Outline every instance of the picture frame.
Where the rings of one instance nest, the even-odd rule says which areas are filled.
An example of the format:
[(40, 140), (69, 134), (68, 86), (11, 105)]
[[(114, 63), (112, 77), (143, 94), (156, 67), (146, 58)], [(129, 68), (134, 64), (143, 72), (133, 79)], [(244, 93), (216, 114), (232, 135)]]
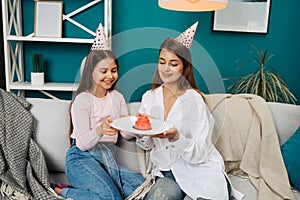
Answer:
[(63, 2), (61, 1), (35, 1), (35, 5), (34, 24), (34, 36), (37, 37), (62, 37), (62, 10)]
[(228, 7), (222, 10), (214, 11), (213, 20), (213, 31), (225, 31), (236, 32), (257, 33), (261, 33), (265, 34), (268, 33), (269, 21), (271, 2), (271, 0), (230, 0), (228, 3)]

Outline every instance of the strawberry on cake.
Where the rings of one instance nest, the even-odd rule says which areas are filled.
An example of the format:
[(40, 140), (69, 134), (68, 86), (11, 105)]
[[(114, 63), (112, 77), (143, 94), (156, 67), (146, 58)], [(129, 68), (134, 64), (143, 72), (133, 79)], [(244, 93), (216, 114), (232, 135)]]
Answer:
[(140, 115), (142, 116), (139, 116), (134, 125), (134, 129), (135, 128), (139, 130), (150, 130), (151, 128), (151, 124), (148, 116), (144, 115)]

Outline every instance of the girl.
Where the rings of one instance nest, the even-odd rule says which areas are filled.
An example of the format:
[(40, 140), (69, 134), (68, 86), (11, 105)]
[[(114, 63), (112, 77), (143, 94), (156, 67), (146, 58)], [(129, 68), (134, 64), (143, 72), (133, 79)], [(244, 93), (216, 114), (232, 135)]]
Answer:
[[(107, 42), (105, 38), (103, 39), (104, 32), (102, 26), (100, 26), (99, 32), (92, 48), (87, 57), (80, 84), (71, 104), (71, 135), (72, 145), (67, 153), (66, 160), (66, 172), (68, 181), (74, 188), (56, 188), (56, 192), (61, 196), (65, 198), (94, 200), (92, 199), (123, 199), (127, 197), (139, 186), (143, 183), (144, 179), (140, 174), (130, 171), (121, 166), (118, 166), (114, 158), (115, 144), (118, 138), (119, 131), (109, 126), (113, 119), (128, 115), (126, 104), (122, 94), (114, 90), (118, 77), (118, 62), (114, 55), (109, 49), (107, 43), (103, 47), (103, 42)], [(133, 137), (121, 131), (120, 133), (126, 140)]]

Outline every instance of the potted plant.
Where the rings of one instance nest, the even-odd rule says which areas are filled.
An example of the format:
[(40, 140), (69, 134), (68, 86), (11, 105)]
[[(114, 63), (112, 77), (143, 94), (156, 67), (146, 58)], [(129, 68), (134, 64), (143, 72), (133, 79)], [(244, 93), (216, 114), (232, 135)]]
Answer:
[(34, 53), (32, 57), (32, 65), (31, 80), (31, 84), (34, 85), (40, 85), (44, 84), (44, 78), (43, 59), (43, 55), (41, 54)]
[(273, 67), (269, 65), (269, 61), (275, 56), (273, 55), (267, 56), (268, 50), (259, 50), (253, 46), (252, 46), (258, 55), (254, 59), (240, 65), (239, 67), (249, 64), (251, 68), (252, 67), (256, 67), (254, 72), (240, 77), (228, 87), (229, 92), (234, 94), (241, 93), (248, 93), (255, 94), (260, 96), (264, 99), (269, 102), (276, 102), (291, 103), (295, 104), (296, 100), (295, 96), (293, 95), (288, 86), (284, 80), (280, 75)]

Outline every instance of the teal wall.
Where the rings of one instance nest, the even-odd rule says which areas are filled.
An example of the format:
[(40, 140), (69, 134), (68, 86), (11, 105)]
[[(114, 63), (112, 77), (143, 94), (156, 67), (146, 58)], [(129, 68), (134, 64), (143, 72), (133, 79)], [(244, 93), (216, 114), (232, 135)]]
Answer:
[[(181, 12), (171, 11), (159, 8), (156, 0), (113, 0), (113, 50), (119, 59), (120, 67), (120, 77), (118, 88), (124, 95), (127, 101), (139, 101), (143, 92), (149, 88), (156, 65), (159, 44), (167, 37), (175, 37), (195, 22), (199, 21), (198, 27), (193, 45), (191, 49), (199, 88), (206, 93), (224, 92), (231, 82), (222, 80), (225, 78), (238, 76), (253, 70), (249, 68), (243, 68), (237, 72), (238, 60), (245, 61), (252, 59), (253, 55), (248, 54), (252, 50), (251, 45), (263, 50), (268, 49), (270, 54), (275, 54), (276, 58), (271, 63), (286, 81), (291, 90), (300, 103), (300, 89), (299, 85), (300, 65), (300, 23), (300, 16), (298, 9), (300, 5), (300, 1), (292, 0), (287, 3), (280, 1), (271, 1), (271, 8), (268, 34), (262, 34), (212, 31), (213, 12)], [(60, 48), (61, 44), (30, 44), (25, 46), (28, 50), (25, 57), (29, 58), (34, 51), (41, 51), (49, 57), (49, 63), (47, 79), (51, 81), (75, 81), (81, 60), (87, 53), (90, 46), (85, 44), (79, 45), (63, 44), (64, 48)], [(89, 15), (80, 15), (75, 19), (87, 21), (90, 28), (95, 31), (99, 21), (103, 21), (103, 17), (97, 17), (102, 6), (91, 9)], [(74, 30), (72, 26), (64, 24), (64, 36), (79, 35), (85, 37), (91, 37)], [(79, 1), (69, 1), (64, 1), (64, 9), (68, 11), (77, 6)], [(34, 17), (27, 14), (25, 18), (28, 26), (24, 27), (25, 32), (32, 31), (31, 22)], [(24, 8), (27, 13), (31, 13), (32, 5), (28, 4)], [(61, 57), (55, 63), (51, 63), (55, 57)], [(29, 69), (30, 63), (28, 58), (26, 64)], [(61, 67), (55, 69), (56, 65)], [(26, 72), (28, 77), (30, 72)]]

